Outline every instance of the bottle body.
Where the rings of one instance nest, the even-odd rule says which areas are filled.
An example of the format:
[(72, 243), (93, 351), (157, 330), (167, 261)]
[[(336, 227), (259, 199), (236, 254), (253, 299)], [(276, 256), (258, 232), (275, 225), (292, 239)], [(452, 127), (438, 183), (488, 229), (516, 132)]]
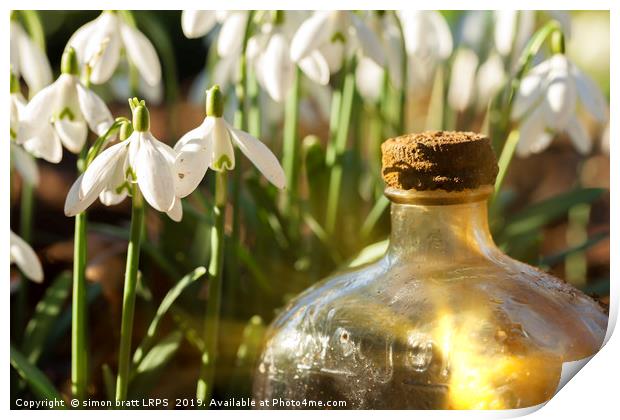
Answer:
[(392, 232), (389, 251), (380, 261), (365, 267), (337, 275), (311, 288), (289, 305), (270, 327), (264, 352), (259, 363), (254, 386), (255, 398), (321, 401), (346, 401), (346, 408), (469, 409), (498, 409), (528, 407), (547, 401), (553, 394), (558, 384), (563, 363), (588, 357), (600, 349), (608, 320), (596, 302), (560, 280), (508, 257), (495, 247), (488, 231), (485, 201), (461, 202), (448, 205), (392, 204)]

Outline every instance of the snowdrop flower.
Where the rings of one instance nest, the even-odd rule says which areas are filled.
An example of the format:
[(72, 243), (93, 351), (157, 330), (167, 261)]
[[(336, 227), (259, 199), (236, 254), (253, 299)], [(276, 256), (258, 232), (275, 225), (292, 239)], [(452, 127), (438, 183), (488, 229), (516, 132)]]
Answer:
[(505, 83), (507, 75), (504, 69), (504, 64), (500, 56), (496, 53), (490, 53), (485, 62), (479, 66), (476, 77), (477, 97), (477, 105), (479, 110), (485, 109)]
[(81, 83), (78, 77), (78, 64), (74, 50), (70, 47), (63, 55), (61, 66), (62, 73), (56, 81), (36, 94), (32, 99), (23, 109), (17, 137), (24, 148), (36, 157), (40, 157), (52, 163), (58, 163), (62, 157), (62, 144), (73, 153), (80, 153), (85, 143), (89, 128), (98, 135), (104, 134), (113, 122), (111, 114), (107, 107), (100, 97)]
[(10, 145), (11, 163), (26, 182), (32, 185), (37, 185), (39, 178), (38, 169), (33, 157), (20, 146), (17, 141), (17, 133), (19, 130), (19, 122), (20, 116), (26, 104), (26, 101), (19, 90), (19, 81), (12, 71), (10, 74), (10, 135), (11, 141)]
[(293, 61), (301, 65), (301, 61), (308, 57), (314, 57), (315, 62), (325, 60), (329, 66), (331, 74), (337, 72), (341, 67), (345, 58), (359, 51), (361, 55), (367, 57), (380, 66), (385, 66), (385, 55), (381, 43), (374, 32), (354, 13), (350, 11), (317, 11), (300, 25), (291, 42), (290, 56)]
[[(403, 48), (401, 36), (398, 25), (397, 18), (393, 13), (385, 12), (376, 12), (370, 12), (368, 22), (369, 26), (377, 35), (380, 40), (382, 48), (385, 52), (389, 80), (396, 89), (401, 89), (403, 84), (402, 61), (405, 59), (402, 54)], [(365, 56), (360, 58), (356, 68), (356, 85), (361, 95), (367, 99), (376, 102), (379, 98), (383, 83), (384, 69), (371, 59)]]
[[(261, 25), (259, 33), (249, 39), (246, 53), (249, 64), (253, 66), (259, 83), (274, 101), (280, 103), (284, 101), (293, 83), (295, 68), (296, 63), (290, 58), (290, 45), (296, 30), (303, 21), (305, 13), (294, 11), (272, 11), (273, 20)], [(324, 86), (329, 82), (330, 72), (328, 64), (324, 57), (317, 53), (300, 59), (298, 63), (300, 69), (311, 80)]]
[(219, 11), (205, 10), (183, 10), (181, 16), (181, 24), (184, 35), (188, 38), (193, 39), (204, 36), (212, 30), (216, 25), (216, 24), (225, 22), (226, 18), (230, 16), (231, 12), (218, 10)]
[(564, 11), (555, 11), (551, 10), (547, 11), (519, 10), (499, 10), (494, 12), (494, 31), (493, 33), (495, 46), (499, 54), (505, 57), (513, 55), (513, 61), (521, 52), (534, 32), (536, 21), (536, 13), (546, 13), (548, 17), (557, 20), (560, 24), (562, 30), (566, 37), (570, 37), (571, 25), (570, 16), (568, 12)]
[(177, 178), (178, 186), (177, 192), (180, 197), (185, 197), (195, 190), (203, 178), (208, 168), (218, 171), (232, 170), (235, 166), (235, 157), (233, 147), (233, 141), (242, 152), (272, 184), (281, 189), (285, 187), (285, 177), (284, 172), (277, 159), (269, 149), (259, 140), (245, 132), (234, 128), (222, 117), (223, 107), (223, 101), (219, 86), (215, 86), (207, 91), (206, 110), (206, 117), (201, 125), (185, 134), (177, 143), (174, 148), (177, 153), (174, 169)]
[(51, 83), (52, 79), (52, 71), (48, 60), (44, 52), (27, 34), (18, 22), (11, 20), (10, 25), (10, 60), (11, 70), (18, 78), (22, 75), (32, 95)]
[(36, 254), (30, 246), (21, 238), (12, 231), (10, 231), (10, 262), (11, 264), (15, 263), (25, 276), (31, 280), (37, 282), (43, 282), (43, 272), (41, 264)]
[(592, 141), (586, 129), (576, 116), (577, 100), (602, 124), (607, 118), (607, 105), (602, 93), (594, 81), (580, 70), (562, 54), (558, 53), (531, 69), (521, 82), (513, 104), (511, 119), (519, 121), (520, 137), (516, 151), (521, 157), (544, 150), (550, 143), (555, 133), (566, 132), (579, 152), (586, 154), (591, 150)]
[(93, 160), (82, 175), (74, 183), (67, 196), (64, 210), (66, 216), (74, 216), (89, 207), (98, 197), (106, 205), (118, 204), (128, 195), (129, 183), (137, 183), (141, 193), (150, 206), (159, 211), (166, 212), (171, 219), (179, 222), (182, 217), (182, 208), (180, 200), (177, 196), (175, 178), (173, 174), (173, 167), (176, 155), (172, 148), (154, 137), (150, 132), (150, 117), (144, 102), (133, 98), (130, 102), (133, 114), (133, 132), (124, 140), (106, 149)]
[(461, 112), (468, 108), (473, 103), (475, 96), (475, 83), (476, 71), (478, 67), (478, 56), (474, 51), (466, 47), (462, 47), (457, 50), (453, 61), (448, 94), (448, 104), (455, 110)]
[(453, 48), (452, 36), (448, 25), (440, 13), (436, 11), (412, 11), (408, 10), (398, 12), (402, 25), (406, 51), (408, 56), (408, 86), (415, 92), (426, 90), (431, 86), (438, 64), (450, 56)]
[(96, 19), (84, 25), (75, 32), (68, 42), (67, 47), (73, 47), (82, 65), (87, 66), (90, 70), (89, 80), (95, 84), (101, 84), (108, 81), (118, 66), (121, 54), (121, 49), (124, 49), (126, 57), (137, 69), (142, 78), (151, 86), (155, 86), (161, 82), (161, 66), (155, 48), (144, 34), (121, 19), (116, 12), (105, 11)]

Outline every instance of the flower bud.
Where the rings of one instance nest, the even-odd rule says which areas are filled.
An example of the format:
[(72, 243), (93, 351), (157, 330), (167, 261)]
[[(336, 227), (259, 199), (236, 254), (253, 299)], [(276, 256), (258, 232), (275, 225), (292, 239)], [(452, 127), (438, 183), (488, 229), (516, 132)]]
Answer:
[(220, 89), (219, 85), (215, 85), (211, 88), (206, 91), (206, 116), (222, 117), (223, 113), (223, 98)]
[(133, 108), (133, 127), (135, 131), (141, 132), (145, 132), (149, 130), (150, 126), (150, 117), (149, 112), (145, 105), (141, 104)]
[(562, 31), (558, 29), (554, 31), (551, 35), (550, 43), (551, 45), (551, 50), (552, 54), (565, 54), (565, 39), (564, 35)]
[(79, 75), (79, 67), (76, 53), (73, 47), (68, 47), (63, 53), (61, 60), (61, 74)]
[(128, 121), (123, 121), (120, 126), (119, 133), (119, 140), (122, 141), (126, 140), (130, 137), (133, 132), (133, 128), (131, 123)]

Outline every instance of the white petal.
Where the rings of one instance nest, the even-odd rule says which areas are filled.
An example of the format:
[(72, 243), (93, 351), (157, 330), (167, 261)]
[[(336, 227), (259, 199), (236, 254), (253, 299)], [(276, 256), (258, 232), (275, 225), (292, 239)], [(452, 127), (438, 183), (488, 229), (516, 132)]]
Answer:
[[(124, 179), (124, 163), (128, 153), (129, 139), (109, 147), (99, 154), (90, 164), (84, 173), (82, 182), (77, 195), (81, 198), (87, 195), (94, 190), (96, 191), (95, 198), (104, 188), (111, 187), (110, 182), (112, 180)], [(113, 186), (117, 188), (118, 184)]]
[(176, 222), (180, 222), (182, 219), (183, 214), (183, 210), (181, 200), (179, 197), (175, 197), (174, 202), (172, 208), (168, 211), (166, 213), (172, 220)]
[(19, 70), (32, 93), (39, 91), (52, 82), (52, 74), (50, 65), (46, 55), (17, 24), (12, 23), (11, 32), (15, 31), (19, 33), (16, 37), (16, 46), (19, 50)]
[(549, 144), (553, 136), (545, 130), (545, 125), (544, 120), (541, 115), (534, 113), (527, 117), (520, 126), (520, 136), (516, 150), (517, 155), (524, 158), (532, 153), (537, 153), (545, 149)]
[(494, 21), (494, 39), (497, 50), (501, 55), (505, 56), (511, 53), (512, 49), (512, 45), (515, 37), (517, 17), (519, 12), (516, 10), (498, 10), (494, 12), (495, 23)]
[[(134, 160), (134, 164), (133, 168), (136, 174), (139, 187), (146, 201), (155, 209), (162, 212), (168, 212), (174, 203), (175, 195), (174, 187), (175, 188), (171, 162), (168, 155), (162, 152), (161, 142), (156, 139), (149, 133), (139, 133), (140, 145)], [(171, 148), (169, 153), (174, 154)]]
[(235, 156), (230, 137), (229, 127), (223, 118), (216, 118), (211, 133), (211, 143), (212, 147), (211, 151), (212, 155), (209, 165), (212, 169), (217, 171), (232, 170), (235, 166)]
[(533, 109), (543, 98), (543, 92), (542, 88), (543, 76), (538, 74), (533, 74), (531, 73), (522, 79), (520, 84), (513, 103), (511, 117), (514, 120), (520, 119), (524, 115)]
[(114, 12), (103, 12), (95, 21), (96, 23), (93, 28), (87, 41), (83, 59), (85, 64), (88, 64), (92, 69), (90, 76), (90, 81), (95, 84), (101, 84), (106, 82), (110, 79), (117, 67), (120, 59), (121, 43), (121, 35), (119, 32), (119, 19)]
[(556, 130), (560, 130), (564, 128), (570, 118), (574, 117), (576, 106), (576, 91), (575, 84), (569, 73), (568, 67), (568, 63), (565, 56), (559, 54), (552, 57), (552, 66), (548, 76), (545, 96), (542, 109), (546, 122), (547, 126)]
[(153, 45), (143, 33), (136, 29), (131, 27), (123, 22), (120, 25), (121, 34), (127, 57), (137, 68), (143, 78), (149, 85), (154, 86), (161, 82), (161, 65), (155, 49)]
[(582, 154), (587, 154), (591, 152), (592, 146), (592, 140), (589, 134), (586, 129), (580, 121), (576, 117), (572, 117), (568, 122), (566, 127), (566, 131), (576, 149)]
[(333, 21), (330, 17), (332, 12), (326, 11), (317, 11), (308, 19), (303, 22), (295, 34), (291, 42), (291, 59), (296, 62), (303, 58), (323, 44), (329, 42), (333, 35), (334, 25)]
[(246, 23), (249, 15), (247, 11), (236, 11), (227, 16), (220, 30), (217, 42), (217, 49), (218, 55), (222, 57), (231, 55), (241, 50)]
[(10, 30), (10, 61), (11, 71), (15, 76), (19, 78), (21, 73), (20, 71), (19, 46), (19, 37), (24, 33), (17, 23), (11, 21)]
[(319, 84), (324, 86), (328, 84), (330, 79), (330, 68), (324, 56), (317, 50), (315, 50), (305, 57), (299, 60), (297, 63), (303, 73), (311, 80)]
[(385, 66), (385, 53), (383, 47), (376, 34), (355, 15), (351, 13), (351, 18), (357, 39), (364, 55), (374, 61), (378, 66)]
[(14, 167), (19, 173), (25, 182), (34, 186), (38, 185), (39, 179), (39, 173), (37, 165), (32, 155), (28, 153), (21, 147), (11, 142), (10, 153), (11, 151), (11, 162)]
[(183, 10), (181, 16), (181, 24), (183, 32), (186, 37), (191, 39), (201, 37), (205, 35), (214, 27), (217, 22), (215, 12), (203, 10)]
[(434, 30), (437, 44), (437, 54), (440, 59), (447, 59), (452, 54), (453, 46), (452, 34), (448, 25), (444, 17), (438, 11), (427, 11), (427, 17)]
[(95, 33), (100, 20), (99, 18), (85, 24), (79, 28), (73, 34), (67, 43), (66, 47), (73, 47), (79, 61), (82, 65), (87, 62), (86, 55), (87, 49), (89, 42), (96, 42), (94, 39)]
[(260, 65), (262, 75), (261, 79), (265, 89), (271, 97), (275, 101), (280, 103), (284, 101), (292, 84), (293, 78), (294, 65), (289, 56), (289, 44), (281, 33), (275, 33), (272, 36), (260, 60), (259, 67)]
[(174, 172), (177, 184), (176, 189), (176, 194), (180, 197), (184, 197), (192, 193), (198, 186), (202, 180), (211, 162), (212, 154), (212, 143), (211, 130), (216, 120), (212, 117), (207, 117), (201, 126), (185, 134), (176, 144), (174, 149), (178, 154), (175, 161), (174, 168)]
[(222, 57), (216, 62), (213, 72), (212, 79), (212, 83), (220, 85), (221, 89), (225, 91), (230, 84), (239, 80), (239, 56), (231, 53), (230, 55)]
[(23, 111), (20, 116), (20, 124), (18, 134), (19, 141), (24, 141), (38, 134), (49, 122), (51, 117), (57, 108), (60, 101), (60, 95), (64, 82), (59, 79), (54, 83), (38, 92), (23, 109)]
[(20, 237), (11, 231), (10, 234), (10, 258), (11, 262), (16, 264), (26, 277), (36, 282), (43, 282), (43, 272), (41, 264), (33, 249)]
[(390, 79), (393, 85), (397, 89), (401, 89), (403, 82), (402, 66), (403, 54), (403, 48), (400, 33), (395, 24), (388, 24), (385, 30), (385, 41), (386, 61)]
[(20, 141), (17, 138), (17, 134), (19, 131), (19, 122), (21, 118), (20, 116), (23, 115), (23, 111), (27, 103), (20, 92), (10, 94), (9, 106), (10, 110), (10, 125), (11, 135), (12, 139), (15, 135), (15, 140)]
[(86, 122), (82, 121), (73, 121), (66, 119), (55, 120), (53, 124), (55, 130), (64, 146), (70, 151), (75, 154), (79, 153), (81, 151), (85, 144), (88, 132), (88, 128)]
[(119, 204), (127, 197), (127, 192), (125, 188), (118, 194), (115, 190), (105, 189), (99, 194), (99, 198), (102, 203), (107, 206), (111, 206)]
[(467, 48), (463, 48), (458, 50), (454, 59), (451, 75), (448, 96), (448, 101), (451, 107), (458, 111), (463, 111), (472, 104), (474, 98), (475, 86), (475, 77), (478, 64), (478, 57), (475, 52)]
[(366, 99), (374, 102), (378, 100), (383, 86), (382, 82), (384, 75), (384, 69), (376, 64), (374, 61), (366, 57), (362, 57), (359, 61), (355, 71), (357, 88), (360, 94)]
[(247, 133), (229, 126), (231, 134), (237, 145), (242, 152), (270, 182), (278, 188), (283, 189), (286, 185), (286, 180), (284, 172), (278, 160), (272, 152), (259, 140)]
[(77, 83), (77, 89), (78, 99), (81, 112), (91, 130), (99, 136), (103, 135), (110, 127), (114, 121), (108, 108), (100, 97), (96, 93), (85, 87), (80, 83)]
[(487, 59), (480, 67), (477, 74), (476, 79), (478, 103), (479, 107), (484, 108), (488, 105), (504, 83), (506, 76), (504, 70), (503, 62), (501, 58), (498, 54), (491, 54)]
[(35, 157), (44, 159), (51, 163), (59, 163), (62, 158), (62, 144), (60, 139), (53, 127), (51, 123), (47, 123), (35, 135), (22, 142), (24, 148)]
[(604, 122), (607, 118), (607, 102), (596, 82), (574, 65), (571, 65), (571, 70), (579, 97), (586, 108), (599, 122)]
[(338, 72), (342, 67), (344, 60), (346, 52), (346, 48), (344, 44), (337, 40), (334, 42), (330, 42), (326, 43), (319, 48), (318, 52), (320, 53), (327, 63), (331, 74)]

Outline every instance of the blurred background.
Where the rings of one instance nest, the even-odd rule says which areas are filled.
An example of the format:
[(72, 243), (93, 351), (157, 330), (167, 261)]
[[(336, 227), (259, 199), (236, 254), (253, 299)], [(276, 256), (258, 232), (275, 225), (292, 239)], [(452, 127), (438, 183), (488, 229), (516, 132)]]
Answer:
[[(378, 104), (362, 96), (363, 86), (358, 87), (352, 113), (347, 150), (343, 155), (344, 175), (339, 222), (336, 231), (328, 235), (316, 221), (322, 219), (326, 187), (325, 146), (328, 137), (331, 88), (301, 84), (306, 95), (301, 105), (299, 137), (303, 142), (300, 170), (300, 194), (304, 199), (303, 213), (294, 224), (283, 210), (277, 193), (246, 160), (238, 165), (244, 180), (240, 201), (241, 223), (239, 249), (227, 249), (215, 398), (250, 396), (253, 369), (265, 327), (291, 297), (338, 269), (372, 260), (380, 256), (389, 232), (389, 212), (377, 204), (381, 193), (380, 162), (367, 116), (374, 113)], [(566, 136), (559, 134), (548, 149), (526, 158), (515, 158), (506, 176), (499, 210), (490, 216), (496, 242), (511, 256), (541, 267), (607, 304), (609, 291), (609, 133), (587, 120), (595, 143), (591, 154), (580, 155)], [(170, 145), (204, 119), (204, 98), (217, 30), (200, 39), (186, 39), (181, 29), (181, 11), (135, 11), (136, 23), (157, 48), (163, 69), (163, 84), (155, 88), (140, 87), (136, 93), (148, 100), (153, 134)], [(90, 393), (96, 398), (106, 398), (106, 365), (115, 370), (118, 348), (123, 279), (131, 201), (126, 200), (120, 205), (106, 208), (96, 201), (89, 212), (87, 277), (89, 308)], [(189, 271), (208, 262), (208, 234), (213, 183), (211, 172), (202, 184), (200, 193), (186, 199), (184, 220), (178, 224), (157, 212), (147, 209), (146, 234), (141, 262), (141, 273), (133, 342), (139, 343), (162, 297)], [(74, 220), (63, 215), (63, 206), (68, 189), (76, 177), (76, 158), (67, 152), (58, 166), (39, 160), (40, 184), (36, 190), (31, 243), (42, 262), (46, 280), (42, 285), (30, 283), (26, 314), (16, 315), (16, 293), (11, 295), (13, 336), (19, 335), (52, 280), (72, 269)], [(169, 338), (173, 331), (182, 331), (181, 336), (158, 354), (159, 360), (141, 371), (131, 382), (130, 396), (193, 398), (199, 366), (203, 312), (208, 300), (205, 281), (198, 281), (182, 294), (165, 317), (159, 340)], [(436, 100), (437, 88), (447, 96), (451, 79), (448, 71), (432, 79), (427, 89), (420, 88), (407, 94), (406, 132), (428, 128), (485, 131), (485, 107), (473, 100), (462, 106)], [(567, 39), (567, 55), (596, 82), (609, 99), (609, 12), (570, 12), (570, 35)], [(62, 392), (70, 395), (70, 290), (47, 334), (36, 363)], [(93, 11), (40, 11), (47, 51), (55, 76), (59, 73), (60, 57), (70, 36), (81, 26), (99, 15)], [(442, 11), (453, 35), (454, 51), (467, 46), (485, 59), (492, 47), (479, 22), (492, 24), (492, 12)], [(282, 154), (282, 104), (274, 103), (261, 91), (262, 127), (261, 138), (279, 158)], [(131, 115), (125, 99), (130, 96), (128, 68), (120, 69), (109, 84), (94, 87), (108, 104), (114, 116)], [(19, 233), (21, 179), (11, 176), (11, 229)], [(506, 227), (513, 221), (530, 221), (529, 227), (511, 235)], [(11, 271), (12, 291), (21, 279), (16, 270)], [(454, 69), (455, 52), (446, 62), (445, 69)], [(14, 386), (11, 393), (28, 393), (22, 387)], [(576, 193), (588, 189), (588, 199)], [(384, 136), (402, 134), (383, 130)]]

